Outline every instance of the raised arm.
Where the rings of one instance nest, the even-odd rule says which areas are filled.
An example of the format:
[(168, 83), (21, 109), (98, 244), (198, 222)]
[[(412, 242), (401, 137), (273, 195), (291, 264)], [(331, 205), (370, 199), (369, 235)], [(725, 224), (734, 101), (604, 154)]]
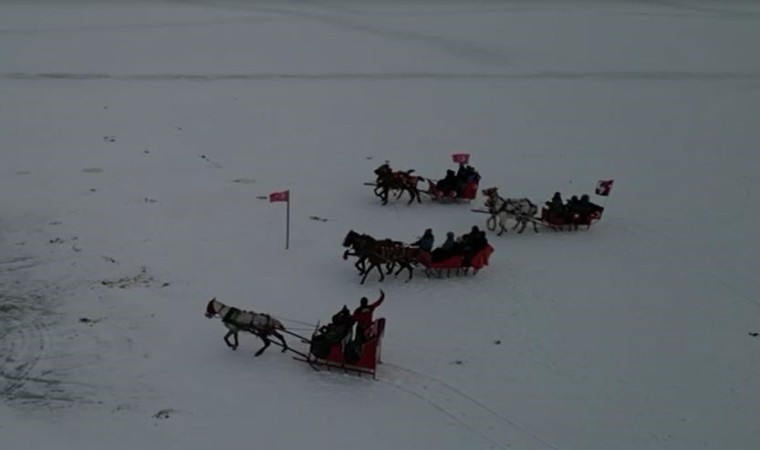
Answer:
[(380, 288), (381, 296), (375, 302), (368, 306), (373, 309), (373, 310), (383, 302), (385, 295), (383, 290), (381, 289)]

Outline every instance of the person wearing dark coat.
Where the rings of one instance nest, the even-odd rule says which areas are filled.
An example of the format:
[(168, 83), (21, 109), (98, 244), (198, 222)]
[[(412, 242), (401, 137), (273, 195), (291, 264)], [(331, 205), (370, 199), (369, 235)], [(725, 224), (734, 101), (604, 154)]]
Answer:
[(471, 166), (461, 163), (456, 175), (457, 182), (456, 183), (456, 191), (459, 196), (463, 191), (465, 186), (471, 181), (479, 182), (479, 176), (476, 170)]
[(549, 211), (555, 214), (561, 214), (564, 207), (564, 203), (561, 196), (560, 192), (555, 192), (551, 200), (545, 203)]
[(349, 309), (344, 305), (342, 309), (332, 317), (331, 327), (329, 328), (333, 333), (333, 337), (338, 337), (338, 340), (342, 339), (351, 332), (355, 321)]
[(458, 181), (456, 173), (452, 170), (448, 170), (444, 179), (440, 180), (436, 183), (436, 188), (444, 195), (449, 195), (452, 191), (456, 191)]
[(447, 238), (445, 242), (439, 247), (432, 251), (432, 261), (442, 261), (451, 257), (454, 253), (454, 249), (456, 244), (455, 240), (455, 236), (454, 232), (450, 231), (447, 234)]
[(477, 236), (480, 232), (479, 228), (477, 226), (473, 226), (470, 232), (462, 235), (461, 237), (462, 243), (465, 248), (470, 247), (472, 242)]
[(575, 207), (577, 212), (582, 218), (588, 216), (591, 212), (592, 207), (590, 203), (589, 196), (584, 194), (577, 203)]
[(455, 242), (455, 235), (453, 231), (449, 231), (448, 233), (447, 231), (447, 237), (445, 241), (439, 248), (445, 250), (451, 250), (454, 248)]
[(567, 202), (564, 208), (564, 212), (568, 219), (571, 219), (574, 215), (578, 213), (578, 206), (580, 201), (576, 195), (573, 195)]
[(464, 250), (463, 248), (464, 264), (469, 265), (472, 257), (488, 245), (488, 243), (485, 232), (480, 230), (477, 226), (473, 226), (470, 233), (463, 236)]
[(434, 236), (432, 230), (428, 228), (425, 231), (422, 237), (415, 242), (409, 245), (418, 247), (423, 250), (429, 253), (431, 252), (434, 244)]

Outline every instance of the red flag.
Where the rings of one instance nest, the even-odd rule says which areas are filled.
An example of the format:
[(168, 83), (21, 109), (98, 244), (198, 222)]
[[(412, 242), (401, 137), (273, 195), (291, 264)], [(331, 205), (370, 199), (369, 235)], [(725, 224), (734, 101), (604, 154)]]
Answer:
[(269, 201), (272, 202), (288, 202), (289, 200), (289, 190), (285, 190), (287, 191), (274, 192), (269, 194)]
[(604, 196), (609, 196), (614, 180), (599, 180), (595, 192), (597, 195)]
[(457, 153), (452, 155), (453, 162), (463, 164), (468, 164), (470, 155), (469, 153)]

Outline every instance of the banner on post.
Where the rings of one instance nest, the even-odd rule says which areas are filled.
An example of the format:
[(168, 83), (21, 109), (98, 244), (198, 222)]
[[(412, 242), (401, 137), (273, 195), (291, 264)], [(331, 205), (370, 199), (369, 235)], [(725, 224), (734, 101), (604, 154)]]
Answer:
[(290, 213), (290, 194), (289, 190), (274, 192), (269, 194), (269, 202), (286, 202), (287, 207), (286, 210), (286, 239), (285, 246), (286, 250), (289, 249), (289, 245)]
[(610, 180), (599, 180), (596, 187), (595, 193), (600, 196), (609, 196), (611, 190), (614, 182), (611, 178)]
[(287, 191), (282, 191), (270, 193), (269, 196), (269, 201), (272, 202), (285, 202), (289, 201), (289, 190), (285, 190)]
[(468, 153), (456, 153), (451, 156), (453, 157), (452, 158), (453, 162), (461, 164), (468, 164), (469, 162), (470, 154)]

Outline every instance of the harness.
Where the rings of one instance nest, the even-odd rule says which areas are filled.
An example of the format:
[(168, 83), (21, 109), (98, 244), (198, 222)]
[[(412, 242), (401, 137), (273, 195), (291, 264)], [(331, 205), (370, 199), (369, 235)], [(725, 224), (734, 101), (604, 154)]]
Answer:
[(229, 311), (222, 317), (222, 321), (228, 323), (234, 323), (234, 320), (240, 315), (241, 311), (241, 310), (235, 307), (228, 307)]

